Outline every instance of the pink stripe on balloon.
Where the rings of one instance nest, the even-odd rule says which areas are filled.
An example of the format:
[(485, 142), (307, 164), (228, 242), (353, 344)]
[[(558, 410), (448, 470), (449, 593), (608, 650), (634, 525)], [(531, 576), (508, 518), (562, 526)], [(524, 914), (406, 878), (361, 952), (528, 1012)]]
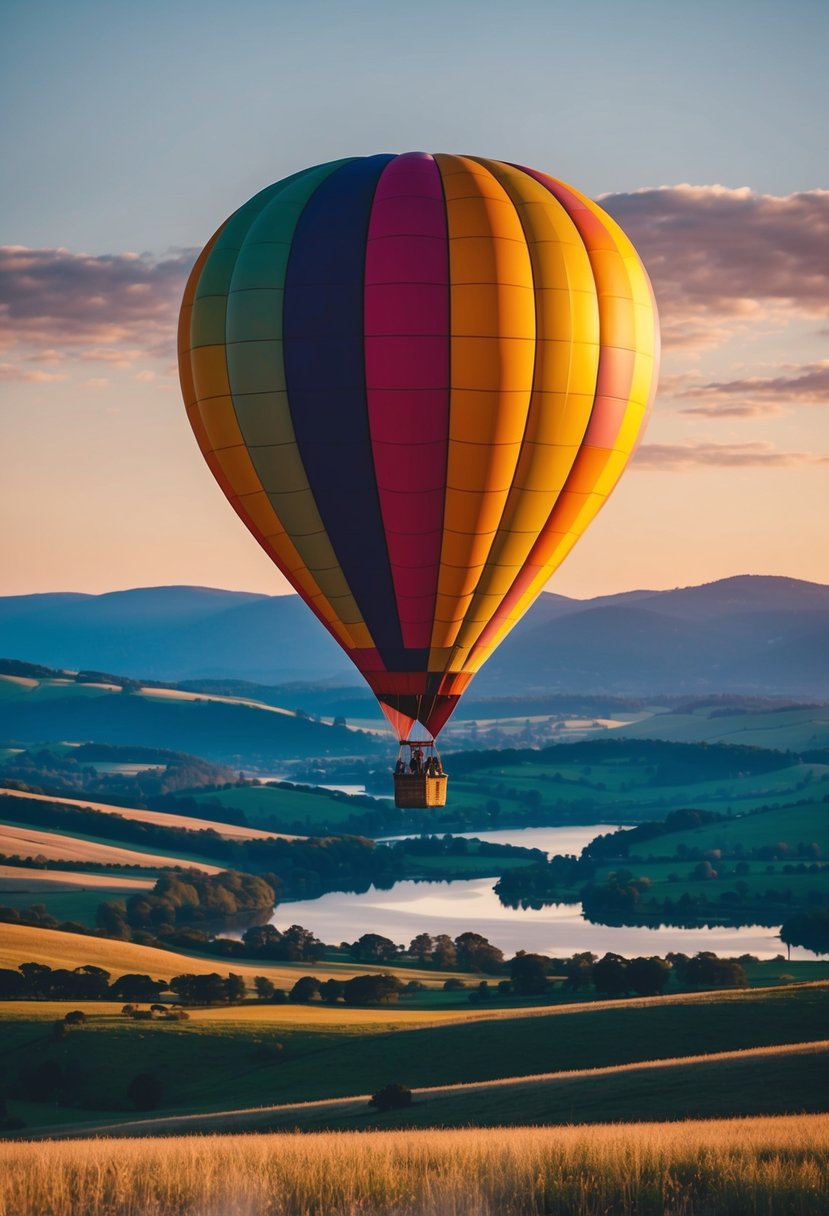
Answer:
[(449, 421), (449, 295), (447, 223), (441, 176), (432, 156), (412, 152), (390, 161), (379, 179), (370, 216), (365, 265), (364, 328), (367, 407), (378, 490), (404, 647), (428, 649), (439, 573)]

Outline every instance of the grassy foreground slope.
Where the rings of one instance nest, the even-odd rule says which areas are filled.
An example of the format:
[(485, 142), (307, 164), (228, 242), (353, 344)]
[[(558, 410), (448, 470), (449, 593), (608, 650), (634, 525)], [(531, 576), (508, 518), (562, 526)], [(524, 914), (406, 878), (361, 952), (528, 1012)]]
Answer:
[(826, 1112), (825, 1082), (829, 1079), (829, 1039), (820, 1042), (724, 1052), (600, 1068), (577, 1070), (415, 1090), (409, 1108), (379, 1114), (371, 1107), (368, 1094), (328, 1100), (191, 1115), (144, 1116), (94, 1123), (33, 1127), (28, 1134), (34, 1137), (138, 1136), (206, 1134), (278, 1130), (345, 1131), (414, 1127), (483, 1127), (594, 1123), (600, 1121), (640, 1122), (644, 1120), (816, 1113)]
[[(779, 1046), (797, 1056), (787, 1091), (781, 1066), (767, 1105), (742, 1105), (740, 1086), (735, 1087), (731, 1106), (704, 1105), (709, 1114), (823, 1108), (829, 1087), (819, 1082), (818, 1070), (825, 1058), (804, 1067), (794, 1046), (825, 1041), (829, 1010), (829, 983), (784, 988), (556, 1007), (528, 1016), (517, 1010), (494, 1012), (484, 1018), (457, 1009), (453, 1019), (433, 1011), (426, 1026), (407, 1025), (405, 1011), (332, 1009), (316, 1013), (316, 1023), (297, 1021), (292, 1007), (261, 1007), (261, 1021), (212, 1020), (195, 1010), (187, 1023), (133, 1021), (87, 1004), (88, 1024), (55, 1042), (49, 1020), (33, 1021), (22, 1003), (11, 1003), (2, 1021), (3, 1061), (15, 1097), (19, 1072), (54, 1060), (73, 1088), (65, 1103), (13, 1103), (13, 1111), (31, 1127), (82, 1128), (84, 1123), (113, 1126), (137, 1118), (126, 1092), (135, 1073), (148, 1072), (163, 1080), (162, 1096), (152, 1118), (221, 1111), (226, 1121), (247, 1108), (344, 1098), (370, 1093), (395, 1080), (415, 1090), (526, 1078), (541, 1074), (648, 1065), (684, 1057)], [(472, 1101), (457, 1114), (458, 1122), (526, 1121), (517, 1102), (498, 1115)], [(657, 1084), (655, 1103), (644, 1116), (695, 1112), (666, 1102), (676, 1084)], [(749, 1066), (753, 1093), (768, 1088), (769, 1062), (763, 1059)], [(602, 1118), (601, 1086), (595, 1091), (590, 1118)], [(574, 1116), (566, 1094), (558, 1114), (567, 1121)], [(634, 1101), (637, 1087), (624, 1081), (619, 1092)]]
[(479, 1216), (497, 1213), (507, 1216), (633, 1216), (658, 1216), (681, 1212), (704, 1216), (756, 1212), (817, 1216), (829, 1207), (829, 1126), (823, 1117), (797, 1116), (746, 1120), (579, 1127), (307, 1135), (235, 1136), (4, 1145), (0, 1149), (0, 1213), (4, 1216), (76, 1216), (135, 1216), (139, 1213), (221, 1213), (225, 1216), (274, 1216), (300, 1212), (307, 1216), (447, 1216)]

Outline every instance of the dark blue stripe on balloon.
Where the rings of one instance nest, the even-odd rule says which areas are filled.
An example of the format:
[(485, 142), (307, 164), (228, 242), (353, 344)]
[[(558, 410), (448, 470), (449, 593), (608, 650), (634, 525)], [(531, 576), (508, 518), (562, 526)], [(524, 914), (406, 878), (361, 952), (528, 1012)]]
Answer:
[(289, 403), (297, 442), (317, 507), (341, 568), (378, 649), (399, 652), (403, 645), (377, 490), (367, 412), (363, 336), (364, 263), (369, 217), (378, 178), (391, 156), (383, 155), (352, 160), (327, 178), (311, 196), (297, 223), (287, 266), (283, 322), (285, 371)]

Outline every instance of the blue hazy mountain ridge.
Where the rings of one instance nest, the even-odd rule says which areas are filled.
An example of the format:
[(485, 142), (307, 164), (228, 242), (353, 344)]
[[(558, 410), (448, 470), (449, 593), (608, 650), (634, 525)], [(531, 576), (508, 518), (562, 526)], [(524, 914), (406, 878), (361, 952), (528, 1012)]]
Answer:
[[(467, 698), (550, 692), (595, 691), (621, 694), (733, 692), (829, 697), (829, 586), (770, 576), (739, 576), (699, 586), (665, 591), (635, 591), (581, 601), (545, 592), (477, 677)], [(359, 685), (359, 677), (341, 651), (297, 597), (260, 595), (195, 587), (140, 588), (97, 596), (60, 593), (0, 598), (0, 655), (71, 669), (92, 669), (151, 679), (172, 680), (216, 678), (248, 680), (261, 683), (312, 682)]]

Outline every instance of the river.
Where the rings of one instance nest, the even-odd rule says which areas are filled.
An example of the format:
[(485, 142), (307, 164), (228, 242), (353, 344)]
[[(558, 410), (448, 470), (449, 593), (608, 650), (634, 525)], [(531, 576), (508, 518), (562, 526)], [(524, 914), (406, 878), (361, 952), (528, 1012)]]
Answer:
[[(447, 882), (398, 882), (389, 890), (370, 889), (360, 894), (332, 892), (314, 900), (283, 903), (276, 910), (271, 922), (282, 931), (292, 924), (301, 924), (329, 944), (351, 941), (370, 931), (406, 945), (418, 933), (458, 935), (468, 930), (480, 933), (509, 955), (520, 949), (562, 957), (586, 950), (601, 955), (609, 951), (628, 957), (658, 955), (677, 950), (690, 955), (707, 949), (728, 957), (748, 953), (767, 959), (786, 952), (775, 930), (754, 925), (737, 928), (614, 927), (594, 925), (583, 919), (579, 904), (553, 906), (534, 911), (503, 907), (493, 889), (495, 877)], [(464, 834), (485, 840), (545, 849), (549, 853), (577, 853), (598, 834), (613, 830), (615, 825), (600, 824), (576, 827), (518, 829)], [(815, 959), (813, 953), (793, 947), (791, 959)]]

